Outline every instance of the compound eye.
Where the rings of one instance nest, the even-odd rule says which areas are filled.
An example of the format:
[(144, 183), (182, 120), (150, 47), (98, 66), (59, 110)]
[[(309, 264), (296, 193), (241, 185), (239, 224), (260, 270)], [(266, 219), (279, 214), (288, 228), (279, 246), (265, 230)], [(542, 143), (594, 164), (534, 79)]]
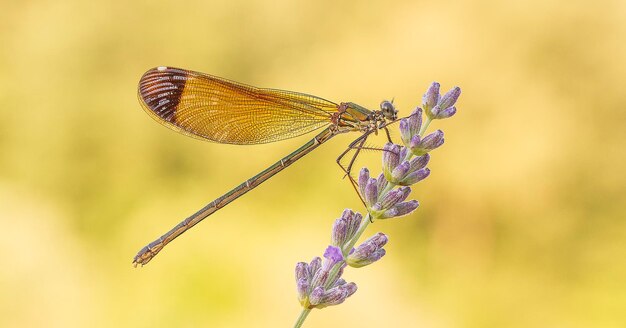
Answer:
[(391, 120), (395, 120), (397, 116), (397, 111), (395, 107), (391, 101), (389, 101), (385, 100), (381, 102), (380, 107), (384, 117)]

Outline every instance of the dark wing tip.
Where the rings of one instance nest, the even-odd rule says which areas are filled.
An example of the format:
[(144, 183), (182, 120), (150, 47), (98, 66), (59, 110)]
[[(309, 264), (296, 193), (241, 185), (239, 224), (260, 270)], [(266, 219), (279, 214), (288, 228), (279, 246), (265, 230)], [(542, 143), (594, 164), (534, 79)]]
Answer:
[(149, 70), (140, 78), (138, 89), (138, 94), (144, 108), (163, 120), (174, 123), (176, 119), (176, 111), (188, 77), (188, 72), (185, 70), (161, 66)]

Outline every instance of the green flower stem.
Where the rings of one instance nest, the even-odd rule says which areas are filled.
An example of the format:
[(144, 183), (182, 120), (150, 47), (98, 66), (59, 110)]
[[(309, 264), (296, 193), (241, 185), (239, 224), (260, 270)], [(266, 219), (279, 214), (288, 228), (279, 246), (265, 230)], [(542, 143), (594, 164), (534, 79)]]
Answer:
[(424, 116), (426, 116), (422, 126), (419, 132), (419, 134), (423, 139), (424, 135), (424, 134), (427, 129), (429, 125), (432, 121), (431, 118), (426, 115)]
[(296, 322), (294, 326), (294, 328), (300, 328), (304, 322), (306, 318), (311, 311), (311, 309), (305, 308), (303, 308), (301, 313)]

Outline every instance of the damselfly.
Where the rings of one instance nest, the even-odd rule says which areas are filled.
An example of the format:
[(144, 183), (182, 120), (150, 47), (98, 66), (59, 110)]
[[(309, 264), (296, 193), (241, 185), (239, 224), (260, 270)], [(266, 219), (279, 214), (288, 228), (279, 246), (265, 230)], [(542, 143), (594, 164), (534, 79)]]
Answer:
[[(361, 150), (368, 135), (382, 129), (386, 129), (386, 125), (396, 120), (397, 112), (391, 102), (383, 101), (380, 110), (370, 110), (350, 102), (335, 103), (312, 95), (275, 89), (258, 88), (205, 74), (171, 67), (159, 67), (147, 71), (139, 81), (138, 96), (145, 111), (158, 122), (165, 126), (188, 136), (214, 142), (243, 145), (267, 143), (295, 137), (320, 128), (326, 127), (310, 141), (266, 169), (215, 200), (181, 222), (162, 236), (141, 249), (134, 259), (133, 264), (146, 264), (171, 241), (207, 217), (257, 186), (333, 137), (342, 133), (354, 131), (362, 133), (339, 158), (344, 156), (351, 149)], [(344, 172), (349, 175), (354, 156)]]

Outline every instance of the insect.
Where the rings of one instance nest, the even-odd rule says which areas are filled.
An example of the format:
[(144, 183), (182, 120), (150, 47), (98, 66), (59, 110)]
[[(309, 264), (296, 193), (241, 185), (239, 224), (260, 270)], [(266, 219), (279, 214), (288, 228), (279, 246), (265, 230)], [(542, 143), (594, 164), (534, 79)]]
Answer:
[(347, 167), (342, 167), (354, 186), (355, 182), (350, 175), (350, 169), (358, 153), (369, 135), (383, 129), (390, 136), (385, 126), (397, 120), (397, 111), (390, 101), (382, 101), (380, 110), (370, 110), (351, 102), (335, 103), (322, 98), (302, 93), (275, 89), (259, 88), (198, 72), (173, 67), (158, 67), (149, 70), (141, 77), (138, 88), (138, 96), (143, 109), (159, 123), (182, 134), (204, 140), (220, 143), (243, 145), (268, 143), (295, 137), (323, 128), (313, 139), (261, 172), (210, 203), (181, 222), (169, 231), (140, 250), (133, 260), (134, 265), (145, 265), (171, 241), (210, 215), (256, 187), (338, 134), (356, 131), (362, 133), (339, 158), (337, 162), (352, 149), (358, 150)]

